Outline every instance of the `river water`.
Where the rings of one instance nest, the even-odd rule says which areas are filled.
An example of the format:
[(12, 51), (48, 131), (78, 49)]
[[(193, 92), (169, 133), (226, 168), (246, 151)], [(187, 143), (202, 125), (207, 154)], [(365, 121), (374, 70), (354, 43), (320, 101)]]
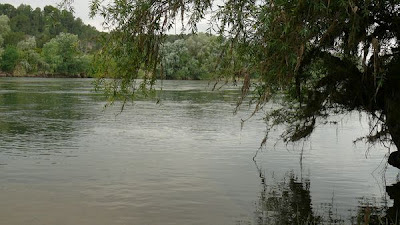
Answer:
[(294, 223), (290, 218), (309, 222), (347, 224), (365, 220), (365, 214), (377, 214), (382, 218), (394, 203), (386, 192), (386, 187), (398, 182), (398, 170), (390, 167), (385, 170), (385, 157), (389, 150), (381, 145), (370, 147), (362, 143), (353, 144), (353, 140), (368, 133), (368, 122), (364, 115), (357, 113), (342, 116), (337, 124), (320, 125), (308, 141), (292, 145), (286, 145), (279, 141), (279, 130), (271, 133), (266, 145), (259, 153), (254, 163), (252, 158), (259, 147), (266, 130), (262, 112), (255, 115), (241, 127), (241, 120), (251, 114), (252, 110), (244, 105), (237, 115), (232, 114), (239, 92), (237, 87), (225, 87), (218, 91), (212, 91), (207, 82), (195, 81), (164, 81), (159, 104), (153, 99), (139, 100), (127, 105), (121, 114), (119, 103), (105, 109), (106, 100), (98, 93), (93, 92), (92, 79), (70, 79), (0, 78), (0, 223), (9, 225), (22, 224), (43, 225), (64, 224), (275, 224)]

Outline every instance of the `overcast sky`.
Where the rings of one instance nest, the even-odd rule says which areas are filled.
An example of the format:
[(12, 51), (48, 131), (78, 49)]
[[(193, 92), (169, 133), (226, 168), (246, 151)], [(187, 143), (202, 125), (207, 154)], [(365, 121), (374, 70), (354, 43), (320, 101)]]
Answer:
[[(84, 23), (92, 25), (96, 27), (97, 29), (102, 30), (101, 27), (102, 19), (100, 18), (90, 19), (89, 16), (89, 4), (90, 0), (75, 0), (73, 4), (73, 5), (75, 12), (75, 17), (77, 17), (81, 18), (84, 22)], [(61, 2), (61, 0), (0, 0), (1, 4), (7, 3), (13, 5), (17, 7), (21, 4), (31, 5), (33, 9), (34, 8), (39, 7), (43, 10), (44, 6), (49, 5), (57, 6), (57, 3)]]

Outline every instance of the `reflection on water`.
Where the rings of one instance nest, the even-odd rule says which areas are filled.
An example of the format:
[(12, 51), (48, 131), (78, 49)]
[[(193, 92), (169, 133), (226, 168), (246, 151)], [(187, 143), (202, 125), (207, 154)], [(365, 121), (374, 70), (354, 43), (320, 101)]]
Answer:
[[(400, 182), (392, 185), (386, 186), (386, 193), (393, 201), (393, 205), (388, 208), (388, 200), (384, 198), (383, 204), (379, 204), (370, 199), (366, 195), (364, 200), (359, 202), (359, 204), (355, 210), (355, 215), (352, 215), (348, 218), (344, 218), (336, 212), (334, 201), (334, 196), (332, 196), (332, 202), (318, 206), (313, 206), (312, 203), (310, 190), (311, 182), (308, 178), (304, 179), (299, 177), (292, 171), (286, 173), (284, 177), (280, 178), (272, 176), (270, 180), (266, 181), (266, 177), (264, 171), (254, 162), (259, 174), (261, 188), (255, 211), (255, 224), (259, 225), (276, 224), (291, 224), (295, 225), (304, 224), (368, 224), (372, 225), (395, 224), (400, 224)], [(241, 221), (237, 224), (253, 224), (250, 222), (245, 222)], [(384, 194), (383, 198), (387, 197)]]
[(263, 188), (261, 192), (256, 212), (257, 218), (257, 224), (296, 224), (319, 223), (321, 218), (315, 217), (312, 208), (310, 192), (310, 181), (308, 180), (300, 181), (293, 173), (289, 173), (282, 181), (268, 185), (265, 182), (264, 175), (260, 174)]
[(15, 225), (91, 224), (95, 225), (142, 224), (316, 224), (325, 223), (338, 224), (389, 223), (396, 220), (399, 190), (396, 178), (398, 170), (388, 169), (387, 176), (388, 187), (380, 180), (371, 175), (387, 153), (384, 148), (374, 148), (369, 151), (366, 159), (366, 147), (362, 145), (351, 145), (353, 140), (368, 131), (368, 124), (358, 116), (346, 116), (343, 123), (336, 126), (328, 125), (317, 128), (308, 145), (289, 147), (283, 144), (275, 144), (279, 137), (272, 132), (264, 150), (256, 158), (258, 165), (254, 165), (252, 158), (265, 134), (262, 114), (257, 114), (241, 128), (241, 119), (246, 117), (253, 111), (245, 106), (236, 115), (232, 113), (239, 93), (237, 89), (228, 86), (217, 92), (212, 92), (206, 82), (196, 81), (164, 81), (163, 92), (157, 94), (161, 101), (160, 105), (143, 98), (129, 105), (121, 115), (118, 105), (104, 110), (105, 101), (102, 96), (93, 92), (91, 80), (53, 79), (0, 78), (0, 224)]
[(386, 215), (385, 219), (390, 223), (395, 224), (400, 224), (400, 182), (397, 183), (386, 187), (386, 191), (390, 198), (391, 199), (394, 201), (393, 206), (389, 207), (386, 211)]

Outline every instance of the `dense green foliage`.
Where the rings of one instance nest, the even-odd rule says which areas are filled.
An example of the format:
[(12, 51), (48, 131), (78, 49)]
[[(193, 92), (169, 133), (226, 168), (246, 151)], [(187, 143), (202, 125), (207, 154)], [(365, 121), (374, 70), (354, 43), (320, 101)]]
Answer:
[(19, 53), (19, 56), (17, 60), (19, 61), (14, 71), (16, 73), (18, 73), (18, 75), (26, 75), (24, 74), (29, 73), (31, 74), (41, 70), (44, 66), (44, 63), (40, 55), (36, 50), (36, 41), (34, 37), (30, 37), (25, 40), (21, 41), (17, 44), (17, 49)]
[[(356, 110), (367, 112), (371, 119), (371, 132), (365, 139), (370, 142), (388, 141), (400, 146), (400, 126), (397, 118), (400, 118), (400, 80), (398, 71), (400, 67), (399, 41), (400, 31), (400, 0), (363, 0), (315, 1), (311, 0), (289, 1), (262, 1), (248, 0), (240, 1), (230, 0), (213, 4), (213, 1), (115, 1), (105, 4), (103, 0), (93, 0), (91, 9), (93, 15), (98, 14), (104, 17), (106, 24), (112, 24), (112, 31), (102, 52), (102, 58), (116, 63), (117, 70), (110, 71), (116, 79), (110, 82), (101, 82), (113, 99), (117, 97), (130, 98), (136, 92), (135, 79), (141, 70), (151, 71), (151, 79), (145, 79), (139, 87), (151, 86), (157, 77), (157, 70), (166, 60), (162, 50), (166, 39), (166, 34), (180, 22), (192, 31), (196, 33), (198, 22), (205, 18), (207, 13), (211, 13), (210, 30), (218, 34), (223, 48), (216, 62), (221, 74), (244, 77), (244, 84), (242, 90), (244, 97), (248, 94), (251, 87), (250, 74), (259, 74), (259, 81), (254, 87), (253, 96), (257, 103), (256, 110), (278, 93), (284, 93), (283, 108), (269, 112), (266, 118), (270, 126), (286, 125), (288, 129), (283, 135), (285, 141), (297, 141), (309, 136), (317, 124), (329, 122), (329, 116)], [(182, 43), (178, 42), (177, 46), (183, 47)]]
[[(130, 63), (120, 58), (110, 59), (101, 57), (101, 53), (95, 58), (96, 62), (92, 64), (93, 54), (97, 54), (101, 41), (97, 38), (101, 34), (90, 26), (84, 25), (80, 19), (75, 19), (71, 12), (46, 5), (43, 10), (39, 8), (33, 9), (28, 5), (22, 5), (16, 8), (8, 4), (0, 4), (0, 57), (4, 47), (9, 46), (14, 46), (17, 52), (18, 58), (11, 64), (5, 60), (3, 72), (11, 73), (20, 76), (37, 74), (42, 75), (48, 74), (69, 75), (87, 74), (90, 70), (104, 77), (115, 77), (106, 71), (118, 71), (122, 62)], [(160, 48), (160, 53), (164, 59), (156, 68), (157, 79), (210, 79), (218, 73), (216, 64), (221, 48), (221, 41), (217, 36), (202, 33), (194, 35), (166, 35), (166, 41)], [(148, 77), (150, 73), (146, 68), (140, 71), (139, 77)], [(106, 45), (108, 39), (103, 39)]]
[(19, 57), (16, 47), (11, 46), (7, 46), (4, 51), (2, 55), (1, 69), (6, 72), (12, 72), (16, 65)]
[(200, 32), (198, 35), (188, 35), (177, 39), (173, 38), (162, 45), (161, 50), (162, 61), (161, 63), (162, 71), (160, 71), (163, 78), (170, 79), (210, 79), (214, 76), (216, 71), (215, 67), (215, 63), (218, 57), (220, 45), (217, 36), (208, 35)]
[(42, 54), (46, 63), (48, 64), (48, 71), (52, 73), (67, 74), (76, 74), (82, 72), (87, 72), (89, 64), (89, 60), (88, 56), (84, 56), (79, 50), (79, 38), (75, 35), (62, 33), (51, 40), (43, 46)]
[[(9, 4), (0, 4), (0, 64), (2, 71), (16, 75), (46, 75), (57, 74), (65, 76), (69, 76), (83, 74), (87, 74), (91, 56), (100, 48), (97, 38), (100, 34), (95, 28), (84, 24), (81, 19), (75, 18), (71, 12), (64, 10), (60, 10), (52, 6), (46, 6), (43, 10), (39, 8), (33, 9), (28, 5), (21, 5), (16, 8)], [(3, 52), (4, 47), (6, 51)]]
[[(2, 45), (3, 47), (4, 41), (4, 36), (6, 36), (10, 31), (9, 22), (9, 18), (7, 16), (3, 15), (1, 15), (0, 18), (0, 50)], [(0, 53), (1, 55), (1, 50)]]
[[(16, 39), (6, 38), (9, 42), (5, 42), (5, 45), (14, 45), (23, 40), (27, 36), (32, 36), (36, 38), (38, 48), (40, 48), (51, 39), (56, 37), (59, 33), (69, 33), (78, 35), (80, 41), (82, 46), (85, 50), (89, 50), (97, 45), (95, 40), (99, 33), (95, 28), (89, 25), (85, 25), (80, 18), (75, 18), (71, 12), (64, 10), (60, 10), (52, 6), (45, 6), (44, 9), (37, 8), (33, 9), (28, 5), (21, 5), (16, 8), (9, 4), (0, 4), (0, 15), (6, 15), (10, 20), (9, 26), (10, 24), (11, 31), (10, 36), (17, 37)], [(15, 34), (20, 33), (24, 35)]]

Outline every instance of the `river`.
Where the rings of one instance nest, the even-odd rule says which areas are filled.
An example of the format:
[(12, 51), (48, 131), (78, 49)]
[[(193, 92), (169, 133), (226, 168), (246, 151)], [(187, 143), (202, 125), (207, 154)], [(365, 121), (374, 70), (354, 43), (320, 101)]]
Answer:
[[(353, 144), (353, 140), (368, 133), (368, 121), (365, 115), (356, 112), (342, 116), (337, 124), (320, 125), (308, 140), (294, 145), (287, 145), (279, 141), (280, 130), (271, 133), (265, 147), (261, 149), (254, 163), (252, 159), (267, 131), (261, 111), (241, 126), (241, 120), (251, 114), (252, 109), (243, 105), (238, 114), (233, 114), (239, 91), (237, 87), (228, 86), (213, 92), (207, 82), (197, 81), (163, 81), (163, 91), (157, 94), (161, 101), (157, 104), (154, 99), (141, 99), (127, 104), (121, 114), (119, 104), (104, 108), (106, 102), (102, 95), (93, 91), (92, 79), (0, 78), (0, 224), (15, 225), (91, 224), (95, 225), (126, 224), (271, 224), (292, 223), (281, 218), (292, 218), (295, 213), (308, 217), (308, 221), (344, 224), (355, 223), (369, 210), (382, 216), (393, 204), (385, 189), (398, 181), (398, 169), (387, 167), (385, 157), (389, 150), (381, 145), (371, 147), (362, 143)], [(264, 111), (273, 106), (267, 105)]]

